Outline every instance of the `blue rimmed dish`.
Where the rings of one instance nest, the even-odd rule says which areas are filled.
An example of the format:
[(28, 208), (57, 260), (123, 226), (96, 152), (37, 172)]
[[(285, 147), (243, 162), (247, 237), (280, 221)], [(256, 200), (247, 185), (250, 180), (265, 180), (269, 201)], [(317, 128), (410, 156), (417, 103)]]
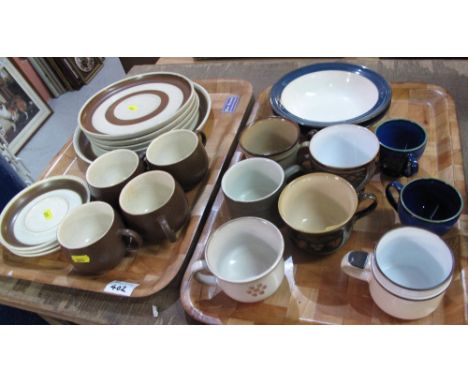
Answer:
[(274, 112), (303, 126), (321, 128), (336, 124), (363, 124), (383, 114), (389, 107), (392, 95), (391, 87), (381, 75), (363, 66), (345, 63), (321, 63), (307, 66), (293, 71), (285, 75), (272, 87), (270, 95), (270, 102)]

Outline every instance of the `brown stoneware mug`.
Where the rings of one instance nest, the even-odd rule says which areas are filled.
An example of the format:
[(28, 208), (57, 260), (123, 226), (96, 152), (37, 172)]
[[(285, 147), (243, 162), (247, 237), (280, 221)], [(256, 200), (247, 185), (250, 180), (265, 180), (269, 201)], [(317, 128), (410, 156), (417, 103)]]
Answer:
[(135, 152), (125, 149), (120, 149), (112, 151), (101, 156), (94, 160), (88, 168), (86, 172), (86, 178), (91, 194), (95, 199), (107, 202), (115, 207), (118, 207), (118, 200), (121, 190), (127, 182), (143, 172), (143, 165), (139, 157)]
[[(294, 180), (285, 187), (280, 196), (278, 206), (281, 217), (290, 229), (291, 237), (293, 241), (298, 247), (306, 252), (323, 255), (333, 252), (343, 245), (349, 238), (355, 221), (362, 218), (374, 210), (377, 205), (376, 195), (362, 192), (358, 195), (352, 185), (343, 178), (329, 173), (310, 173)], [(359, 209), (361, 203), (367, 200), (372, 201), (367, 207)]]
[(173, 242), (177, 240), (176, 232), (183, 227), (190, 217), (190, 211), (187, 199), (181, 187), (171, 174), (164, 171), (154, 170), (142, 174), (136, 177), (126, 184), (122, 190), (119, 199), (119, 204), (125, 220), (129, 227), (133, 228), (142, 235), (144, 240), (152, 243), (167, 239)]
[(142, 239), (135, 231), (125, 228), (120, 218), (110, 204), (100, 201), (95, 201), (77, 207), (69, 212), (59, 226), (57, 232), (57, 237), (63, 253), (68, 257), (75, 271), (85, 274), (98, 274), (111, 269), (118, 265), (128, 250), (135, 250), (142, 245)]
[(256, 121), (243, 131), (240, 138), (240, 147), (247, 157), (262, 157), (271, 159), (278, 163), (284, 168), (296, 164), (298, 151), (301, 146), (299, 142), (300, 138), (300, 128), (294, 123), (280, 117), (270, 117)]
[(194, 133), (193, 131), (180, 129), (182, 130), (175, 130), (165, 133), (153, 140), (147, 149), (146, 154), (146, 159), (149, 169), (166, 171), (172, 175), (186, 191), (191, 189), (203, 179), (207, 172), (209, 163), (208, 156), (204, 147), (206, 142), (206, 138), (203, 132)]

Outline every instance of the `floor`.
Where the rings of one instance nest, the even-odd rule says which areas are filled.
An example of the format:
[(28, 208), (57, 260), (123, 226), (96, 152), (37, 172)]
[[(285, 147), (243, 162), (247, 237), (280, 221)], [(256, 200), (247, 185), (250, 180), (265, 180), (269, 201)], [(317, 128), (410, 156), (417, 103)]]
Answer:
[(48, 164), (64, 145), (72, 136), (77, 124), (77, 119), (79, 111), (82, 106), (91, 95), (108, 85), (124, 77), (125, 73), (121, 64), (118, 58), (106, 58), (103, 68), (89, 84), (84, 86), (78, 91), (67, 92), (59, 97), (50, 100), (48, 104), (53, 111), (53, 113), (50, 117), (20, 151), (18, 155), (22, 160), (31, 173), (33, 178), (37, 179), (45, 169)]

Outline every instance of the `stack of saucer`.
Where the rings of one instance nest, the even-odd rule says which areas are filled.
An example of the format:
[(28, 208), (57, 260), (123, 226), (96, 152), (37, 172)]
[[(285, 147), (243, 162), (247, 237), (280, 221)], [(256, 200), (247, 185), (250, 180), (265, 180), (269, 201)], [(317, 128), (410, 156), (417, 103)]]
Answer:
[(78, 177), (65, 175), (48, 178), (33, 184), (16, 195), (5, 207), (0, 216), (1, 229), (0, 234), (0, 243), (12, 253), (24, 257), (33, 257), (42, 256), (53, 253), (60, 248), (57, 238), (57, 230), (58, 226), (69, 211), (79, 205), (89, 202), (90, 194), (86, 183)]
[[(157, 72), (136, 76), (119, 81), (103, 89), (89, 99), (80, 111), (78, 119), (78, 130), (76, 134), (83, 135), (81, 139), (89, 142), (92, 154), (99, 156), (116, 149), (129, 149), (138, 153), (143, 153), (154, 138), (170, 130), (179, 129), (197, 130), (202, 128), (208, 116), (211, 106), (211, 100), (205, 89), (180, 74), (165, 72)], [(81, 150), (75, 143), (75, 150), (78, 154)]]

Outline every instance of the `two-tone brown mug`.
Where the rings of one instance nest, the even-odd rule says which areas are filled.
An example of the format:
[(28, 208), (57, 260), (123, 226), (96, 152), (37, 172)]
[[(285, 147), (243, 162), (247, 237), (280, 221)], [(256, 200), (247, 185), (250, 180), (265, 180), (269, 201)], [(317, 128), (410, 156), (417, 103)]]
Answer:
[[(327, 254), (335, 251), (347, 241), (351, 233), (355, 221), (362, 218), (374, 210), (378, 204), (375, 194), (365, 193), (358, 194), (350, 183), (341, 177), (327, 173), (309, 173), (294, 180), (284, 188), (279, 198), (278, 205), (280, 216), (289, 227), (292, 239), (299, 248), (307, 252), (317, 254)], [(358, 210), (359, 205), (366, 200), (372, 201), (367, 207)]]
[[(347, 124), (337, 124), (339, 125), (330, 126), (319, 131), (314, 134), (309, 142), (306, 157), (309, 157), (310, 162), (314, 171), (331, 173), (344, 178), (353, 185), (358, 192), (364, 189), (366, 184), (371, 180), (376, 170), (376, 159), (378, 155), (380, 146), (379, 141), (374, 133), (368, 129), (357, 125)], [(300, 156), (305, 149), (301, 148)]]
[(111, 269), (118, 265), (128, 250), (135, 250), (142, 245), (142, 240), (139, 234), (132, 230), (124, 227), (121, 219), (110, 204), (100, 201), (95, 201), (76, 207), (69, 212), (59, 226), (57, 232), (57, 238), (63, 252), (68, 257), (75, 271), (85, 274), (98, 274)]
[(187, 199), (181, 187), (171, 174), (164, 171), (155, 170), (144, 173), (136, 177), (126, 184), (122, 190), (119, 199), (119, 204), (126, 222), (128, 226), (140, 233), (145, 241), (154, 243), (166, 239), (175, 242), (177, 238), (176, 232), (183, 227), (190, 217), (190, 211)]
[(119, 149), (107, 153), (94, 160), (88, 168), (86, 172), (86, 178), (91, 194), (95, 199), (105, 201), (117, 208), (120, 193), (126, 183), (143, 172), (144, 168), (142, 162), (137, 154), (131, 150), (123, 149)]
[(300, 147), (300, 128), (293, 122), (280, 117), (269, 117), (257, 121), (248, 127), (242, 132), (239, 143), (242, 150), (247, 157), (261, 157), (271, 159), (278, 163), (284, 168), (294, 165), (296, 163), (298, 151)]
[(173, 130), (163, 134), (153, 140), (146, 150), (146, 159), (149, 169), (166, 171), (174, 177), (186, 191), (191, 189), (202, 180), (208, 171), (209, 161), (204, 145), (207, 142), (204, 133), (200, 132), (194, 133), (193, 131), (180, 129), (182, 130)]

